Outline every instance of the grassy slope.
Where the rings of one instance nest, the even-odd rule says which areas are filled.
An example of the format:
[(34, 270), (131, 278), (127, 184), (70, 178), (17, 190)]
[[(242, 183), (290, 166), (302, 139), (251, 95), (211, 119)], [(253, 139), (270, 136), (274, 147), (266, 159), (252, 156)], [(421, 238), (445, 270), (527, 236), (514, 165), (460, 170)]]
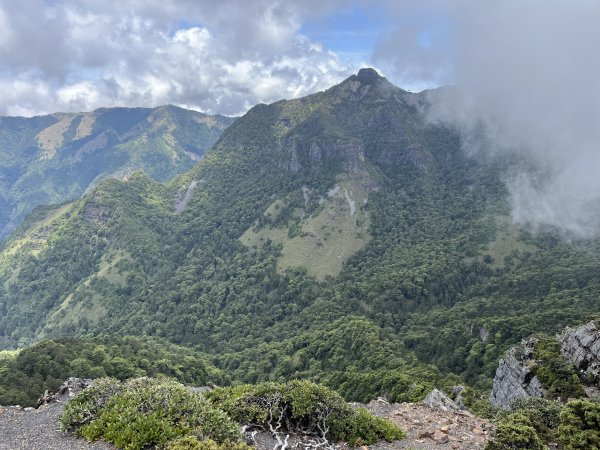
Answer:
[[(347, 259), (365, 246), (369, 239), (369, 216), (366, 208), (368, 195), (365, 186), (369, 181), (369, 176), (352, 174), (353, 176), (343, 175), (330, 191), (319, 194), (319, 208), (312, 214), (307, 214), (303, 208), (297, 208), (294, 212), (291, 220), (277, 226), (271, 225), (260, 226), (257, 222), (239, 238), (244, 245), (255, 248), (262, 247), (266, 241), (282, 245), (281, 255), (277, 262), (277, 269), (280, 274), (291, 268), (305, 268), (309, 274), (320, 280), (338, 275)], [(279, 210), (288, 206), (281, 200), (276, 200), (263, 214), (277, 220)]]

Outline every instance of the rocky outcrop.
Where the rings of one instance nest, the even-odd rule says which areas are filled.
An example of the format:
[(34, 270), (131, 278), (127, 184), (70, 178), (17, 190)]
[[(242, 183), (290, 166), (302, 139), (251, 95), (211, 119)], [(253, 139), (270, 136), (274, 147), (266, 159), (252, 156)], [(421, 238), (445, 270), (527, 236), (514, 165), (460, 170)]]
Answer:
[(461, 385), (457, 385), (453, 387), (454, 401), (454, 403), (457, 405), (460, 410), (466, 410), (466, 407), (464, 403), (464, 399), (463, 395), (465, 387)]
[(382, 78), (376, 70), (372, 68), (363, 68), (358, 71), (356, 78), (360, 83), (368, 85), (374, 84), (381, 80)]
[(574, 365), (575, 367), (583, 376), (584, 381), (593, 384), (600, 385), (600, 330), (597, 322), (592, 321), (584, 325), (574, 328), (566, 327), (561, 334), (557, 336), (559, 342), (561, 347), (561, 353), (566, 360)]
[(532, 371), (533, 361), (533, 349), (537, 341), (534, 337), (522, 342), (519, 346), (511, 348), (507, 353), (505, 358), (501, 360), (493, 381), (493, 387), (490, 397), (491, 404), (498, 407), (507, 408), (512, 400), (534, 397), (543, 397), (545, 392), (539, 380)]
[[(533, 350), (538, 340), (534, 337), (522, 342), (519, 346), (511, 348), (507, 353), (505, 358), (501, 360), (493, 382), (493, 388), (490, 398), (491, 405), (507, 408), (512, 400), (534, 397), (543, 397), (547, 394), (534, 372), (534, 368), (537, 363), (533, 358)], [(599, 323), (594, 320), (584, 325), (572, 328), (566, 327), (556, 338), (560, 346), (560, 353), (566, 362), (573, 365), (578, 374), (587, 397), (600, 397), (600, 332)]]
[(444, 411), (453, 410), (459, 410), (460, 408), (455, 402), (438, 389), (434, 389), (424, 398), (423, 403), (429, 406), (441, 409)]
[(83, 379), (71, 377), (66, 380), (58, 389), (55, 393), (50, 393), (46, 390), (44, 394), (41, 396), (36, 405), (36, 409), (42, 406), (57, 402), (64, 403), (81, 392), (83, 390), (93, 385), (93, 380), (87, 379)]
[(85, 208), (83, 213), (85, 219), (89, 221), (96, 222), (104, 224), (109, 221), (109, 214), (110, 212), (108, 208), (104, 206), (94, 203), (90, 202), (85, 205)]

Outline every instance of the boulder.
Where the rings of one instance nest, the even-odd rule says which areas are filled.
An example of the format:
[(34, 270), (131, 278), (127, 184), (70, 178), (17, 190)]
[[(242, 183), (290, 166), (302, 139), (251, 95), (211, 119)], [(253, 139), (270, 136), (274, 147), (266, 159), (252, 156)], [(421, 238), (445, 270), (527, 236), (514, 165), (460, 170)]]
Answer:
[(441, 431), (437, 430), (436, 430), (432, 438), (436, 443), (440, 444), (444, 444), (448, 442), (449, 438), (447, 434)]

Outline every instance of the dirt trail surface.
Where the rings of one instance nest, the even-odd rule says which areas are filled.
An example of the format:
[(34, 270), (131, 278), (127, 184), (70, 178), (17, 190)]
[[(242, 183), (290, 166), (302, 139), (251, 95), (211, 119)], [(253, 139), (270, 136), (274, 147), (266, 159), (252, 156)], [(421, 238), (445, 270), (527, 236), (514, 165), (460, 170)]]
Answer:
[(89, 443), (82, 439), (78, 439), (72, 435), (60, 432), (58, 418), (64, 403), (53, 403), (48, 405), (42, 406), (38, 409), (25, 411), (15, 407), (0, 407), (0, 450), (102, 450), (116, 449), (115, 447), (103, 442)]
[(441, 449), (463, 450), (483, 449), (488, 441), (495, 427), (487, 421), (476, 417), (465, 411), (460, 411), (414, 403), (388, 404), (384, 402), (376, 401), (364, 406), (376, 415), (388, 418), (403, 429), (407, 434), (407, 439), (391, 443), (381, 442), (372, 446), (368, 449), (379, 450), (406, 449), (422, 450)]

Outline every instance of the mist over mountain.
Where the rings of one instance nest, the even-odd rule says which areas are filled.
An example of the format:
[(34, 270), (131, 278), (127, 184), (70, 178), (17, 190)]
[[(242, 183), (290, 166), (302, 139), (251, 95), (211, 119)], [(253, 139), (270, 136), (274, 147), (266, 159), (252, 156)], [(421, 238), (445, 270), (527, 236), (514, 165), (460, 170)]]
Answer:
[(487, 5), (477, 1), (455, 2), (426, 1), (410, 6), (416, 10), (445, 11), (452, 21), (451, 43), (444, 47), (437, 47), (425, 58), (415, 49), (407, 49), (407, 57), (400, 41), (392, 42), (384, 54), (389, 55), (394, 49), (400, 53), (398, 62), (434, 72), (433, 68), (445, 67), (446, 78), (455, 88), (441, 90), (435, 97), (434, 107), (430, 112), (432, 120), (448, 123), (461, 131), (464, 149), (468, 154), (485, 158), (491, 155), (500, 158), (516, 154), (527, 160), (529, 164), (505, 177), (505, 182), (510, 193), (513, 221), (538, 228), (549, 225), (557, 227), (570, 236), (597, 236), (600, 229), (600, 179), (597, 175), (600, 168), (600, 81), (596, 75), (600, 69), (600, 59), (595, 48), (600, 36), (595, 19), (600, 13), (600, 6), (594, 2), (580, 1), (571, 2), (505, 1)]

